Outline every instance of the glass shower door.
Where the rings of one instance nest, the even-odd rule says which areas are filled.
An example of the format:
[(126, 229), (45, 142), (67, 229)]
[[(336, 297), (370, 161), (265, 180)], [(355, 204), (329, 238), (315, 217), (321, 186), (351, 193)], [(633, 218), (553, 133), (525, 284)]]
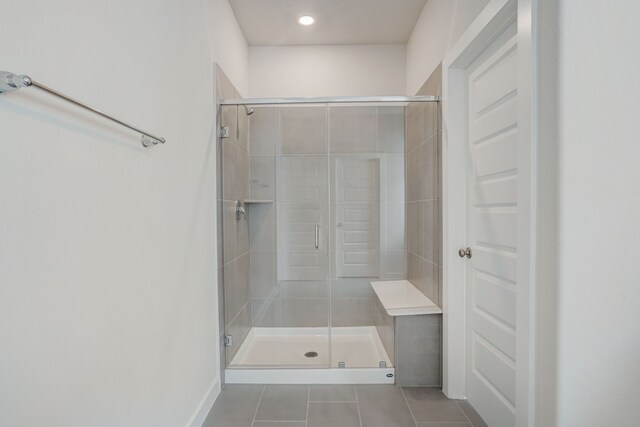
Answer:
[(329, 213), (327, 110), (325, 105), (315, 106), (280, 106), (281, 137), (277, 149), (276, 166), (277, 234), (277, 275), (280, 294), (281, 327), (285, 336), (292, 336), (282, 343), (291, 351), (293, 365), (301, 367), (326, 367), (330, 366), (329, 289)]
[(371, 104), (336, 104), (329, 107), (330, 200), (331, 228), (331, 314), (333, 365), (343, 362), (346, 368), (376, 368), (392, 364), (392, 360), (385, 354), (383, 338), (388, 327), (376, 321), (375, 298), (370, 281), (406, 279), (404, 180), (404, 106)]
[[(235, 188), (245, 185), (242, 176), (245, 166), (249, 168), (248, 193), (244, 200), (248, 226), (249, 255), (234, 260), (233, 269), (225, 269), (225, 299), (233, 316), (248, 296), (237, 292), (232, 284), (250, 282), (250, 311), (227, 321), (235, 342), (230, 351), (239, 353), (231, 367), (290, 368), (370, 368), (392, 363), (387, 354), (393, 346), (386, 327), (376, 320), (375, 298), (369, 281), (406, 279), (404, 166), (405, 156), (405, 108), (397, 105), (343, 105), (307, 104), (303, 105), (258, 105), (249, 117), (242, 108), (224, 115), (232, 129), (237, 129), (223, 145), (223, 172), (235, 179)], [(243, 236), (244, 218), (235, 218), (234, 197), (223, 197), (223, 212), (225, 219), (225, 256), (228, 234)], [(250, 330), (234, 328), (236, 324), (245, 324), (250, 321)], [(243, 139), (247, 133), (248, 137), (246, 160)]]

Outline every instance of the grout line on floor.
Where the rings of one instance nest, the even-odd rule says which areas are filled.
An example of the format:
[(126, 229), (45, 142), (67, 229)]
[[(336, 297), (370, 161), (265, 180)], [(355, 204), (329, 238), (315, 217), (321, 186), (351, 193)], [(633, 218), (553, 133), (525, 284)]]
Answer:
[(355, 385), (353, 385), (354, 389), (354, 393), (356, 401), (355, 400), (359, 419), (360, 427), (362, 427), (362, 420), (359, 405), (357, 393), (357, 386)]
[(309, 412), (310, 400), (310, 385), (308, 385), (308, 392), (307, 405), (306, 418), (305, 423), (305, 427), (308, 427)]
[(258, 404), (254, 413), (253, 422), (252, 420), (251, 426), (253, 427), (255, 423), (258, 410), (261, 403), (262, 398), (264, 394), (266, 387), (266, 385), (264, 385), (259, 399)]
[(409, 404), (407, 399), (403, 388), (401, 387), (399, 387), (404, 399), (405, 403), (407, 406), (414, 422), (416, 426), (417, 427), (418, 427), (418, 424), (413, 412)]
[(459, 425), (460, 424), (470, 424), (463, 421), (424, 421), (416, 424), (423, 425), (428, 427), (430, 425), (437, 425), (439, 426), (443, 424)]
[(339, 400), (335, 401), (323, 400), (318, 400), (314, 401), (308, 401), (311, 403), (357, 403), (357, 400)]

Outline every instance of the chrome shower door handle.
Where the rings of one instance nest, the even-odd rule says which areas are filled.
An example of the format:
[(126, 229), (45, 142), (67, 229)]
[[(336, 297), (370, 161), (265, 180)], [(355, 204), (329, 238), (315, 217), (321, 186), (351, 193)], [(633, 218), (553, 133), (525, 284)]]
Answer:
[(315, 227), (315, 248), (318, 249), (319, 247), (319, 224), (316, 224)]

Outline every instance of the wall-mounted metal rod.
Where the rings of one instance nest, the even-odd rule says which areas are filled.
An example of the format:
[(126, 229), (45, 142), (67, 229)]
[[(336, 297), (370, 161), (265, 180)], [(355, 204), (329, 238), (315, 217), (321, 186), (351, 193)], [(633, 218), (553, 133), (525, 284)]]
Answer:
[(318, 249), (319, 247), (319, 224), (316, 224), (315, 227), (315, 248)]
[(437, 102), (441, 99), (436, 96), (365, 96), (361, 97), (303, 97), (281, 98), (257, 98), (235, 99), (222, 99), (220, 105), (270, 105), (293, 104), (329, 104), (352, 103), (398, 103), (421, 102)]
[(165, 143), (165, 139), (154, 135), (113, 117), (95, 108), (89, 106), (79, 101), (61, 93), (33, 80), (29, 76), (23, 75), (18, 75), (4, 71), (0, 71), (0, 93), (16, 90), (25, 87), (35, 87), (52, 95), (62, 99), (84, 109), (99, 115), (102, 117), (114, 122), (129, 129), (142, 134), (141, 142), (144, 147)]

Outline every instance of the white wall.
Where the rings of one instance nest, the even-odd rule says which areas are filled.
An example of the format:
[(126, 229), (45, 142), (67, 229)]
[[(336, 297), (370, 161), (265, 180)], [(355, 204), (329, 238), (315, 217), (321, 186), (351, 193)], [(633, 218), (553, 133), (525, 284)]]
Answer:
[(249, 51), (249, 97), (335, 96), (356, 96), (403, 95), (405, 88), (405, 45), (346, 45), (294, 46), (250, 46)]
[(428, 0), (406, 45), (342, 45), (320, 46), (249, 46), (249, 97), (381, 95), (415, 94), (469, 25), (490, 0)]
[(640, 145), (638, 137), (640, 133), (640, 88), (637, 71), (640, 67), (640, 59), (633, 44), (640, 36), (637, 19), (640, 14), (640, 3), (635, 0), (604, 2), (597, 0), (565, 0), (560, 2), (558, 19), (559, 29), (555, 43), (559, 46), (557, 100), (559, 123), (557, 145), (559, 180), (557, 188), (558, 212), (558, 351), (557, 417), (559, 426), (636, 426), (640, 417), (640, 331), (640, 246), (637, 241), (640, 234)]
[(406, 94), (415, 95), (420, 88), (442, 60), (446, 54), (484, 7), (488, 4), (489, 0), (428, 0), (414, 28), (406, 47)]
[(248, 62), (248, 46), (241, 29), (236, 19), (228, 0), (204, 0), (205, 8), (205, 15), (208, 19), (209, 41), (211, 56), (221, 67), (239, 92), (245, 96), (249, 91)]
[[(217, 324), (215, 192), (212, 61), (216, 61), (246, 88), (240, 37), (221, 26), (208, 33), (202, 0), (169, 1), (165, 0), (63, 0), (55, 2), (28, 0), (0, 16), (0, 68), (24, 74), (167, 138), (167, 144), (151, 149), (140, 148), (137, 135), (30, 88), (0, 96), (0, 337), (0, 426), (184, 426), (217, 383)], [(228, 13), (217, 16), (218, 7), (208, 6), (214, 23), (230, 19)], [(230, 44), (228, 50), (219, 42), (223, 38)]]

